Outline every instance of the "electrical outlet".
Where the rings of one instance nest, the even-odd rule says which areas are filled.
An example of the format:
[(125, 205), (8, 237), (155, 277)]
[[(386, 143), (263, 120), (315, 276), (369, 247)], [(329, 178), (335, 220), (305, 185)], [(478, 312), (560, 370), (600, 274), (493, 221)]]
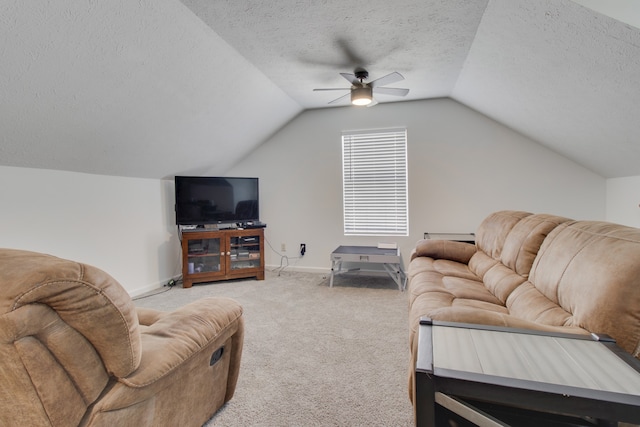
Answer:
[(305, 255), (306, 249), (306, 245), (305, 243), (301, 243), (300, 246), (300, 255), (303, 256)]
[(286, 252), (286, 245), (285, 243), (281, 243), (281, 250), (282, 252)]

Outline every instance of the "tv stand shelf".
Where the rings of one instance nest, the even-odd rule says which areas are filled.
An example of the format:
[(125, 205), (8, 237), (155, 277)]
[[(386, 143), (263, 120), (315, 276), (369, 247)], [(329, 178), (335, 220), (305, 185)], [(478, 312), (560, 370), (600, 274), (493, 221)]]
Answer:
[(263, 228), (257, 229), (245, 229), (205, 230), (201, 229), (185, 230), (182, 233), (183, 288), (189, 288), (195, 283), (218, 281), (238, 278), (255, 277), (259, 280), (264, 280), (264, 233)]

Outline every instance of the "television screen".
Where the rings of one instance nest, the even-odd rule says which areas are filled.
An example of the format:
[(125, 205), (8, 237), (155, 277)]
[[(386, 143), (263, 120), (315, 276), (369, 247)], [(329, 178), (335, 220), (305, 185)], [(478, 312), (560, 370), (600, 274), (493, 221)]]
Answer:
[(258, 178), (220, 177), (203, 177), (175, 176), (175, 199), (176, 225), (197, 225), (259, 221), (259, 203)]

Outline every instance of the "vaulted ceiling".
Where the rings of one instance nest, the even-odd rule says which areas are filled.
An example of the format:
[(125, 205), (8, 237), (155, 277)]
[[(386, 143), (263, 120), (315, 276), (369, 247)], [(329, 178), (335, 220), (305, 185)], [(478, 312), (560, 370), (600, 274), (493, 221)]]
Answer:
[(280, 0), (267, 2), (254, 0), (85, 0), (0, 1), (0, 165), (54, 169), (110, 175), (162, 178), (178, 174), (221, 174), (304, 109), (339, 107), (352, 108), (347, 101), (327, 104), (344, 92), (316, 92), (312, 89), (350, 86), (338, 73), (365, 67), (374, 79), (398, 70), (406, 79), (391, 86), (410, 89), (407, 97), (376, 95), (378, 103), (450, 97), (568, 157), (605, 177), (640, 176), (640, 30), (631, 19), (640, 19), (640, 7), (627, 0), (600, 2), (589, 0), (368, 0)]

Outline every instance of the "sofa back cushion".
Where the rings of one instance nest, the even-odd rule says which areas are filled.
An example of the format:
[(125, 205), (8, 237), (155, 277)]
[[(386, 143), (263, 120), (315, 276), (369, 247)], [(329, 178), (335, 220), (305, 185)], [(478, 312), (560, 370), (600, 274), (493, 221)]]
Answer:
[(527, 281), (532, 266), (538, 251), (547, 235), (560, 224), (571, 220), (567, 218), (545, 214), (535, 214), (519, 211), (501, 211), (492, 214), (481, 224), (478, 230), (476, 243), (479, 251), (470, 262), (470, 267), (478, 276), (482, 278), (485, 285), (498, 299), (505, 303), (512, 291)]
[(528, 278), (530, 272), (534, 261), (543, 242), (549, 233), (561, 224), (572, 220), (563, 217), (545, 214), (534, 214), (525, 217), (516, 224), (506, 237), (500, 259), (502, 263), (524, 278)]
[[(577, 326), (596, 333), (608, 334), (616, 340), (619, 346), (635, 356), (640, 355), (640, 229), (605, 222), (589, 221), (565, 222), (552, 231), (542, 245), (531, 269), (530, 280), (532, 287), (526, 294), (536, 293), (535, 299), (544, 299), (556, 306), (554, 311), (563, 310), (569, 314), (564, 321), (565, 326)], [(544, 313), (532, 313), (533, 304), (516, 304), (515, 300), (510, 302), (514, 315), (525, 317), (535, 316), (538, 321), (544, 321)], [(517, 310), (515, 305), (526, 308), (526, 313)], [(540, 305), (539, 310), (550, 310), (545, 305)], [(554, 316), (556, 322), (561, 317)], [(524, 297), (523, 293), (515, 299)]]
[(495, 260), (500, 260), (505, 242), (512, 230), (522, 219), (531, 215), (529, 212), (515, 211), (499, 211), (491, 214), (482, 222), (476, 231), (476, 245), (479, 250)]

